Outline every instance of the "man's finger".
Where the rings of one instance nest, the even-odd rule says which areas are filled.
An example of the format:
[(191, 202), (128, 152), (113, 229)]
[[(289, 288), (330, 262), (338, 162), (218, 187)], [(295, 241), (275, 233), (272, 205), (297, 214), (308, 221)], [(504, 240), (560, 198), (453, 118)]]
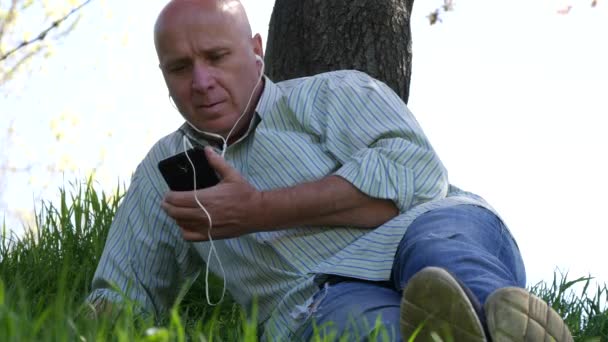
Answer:
[(206, 234), (203, 234), (199, 232), (195, 232), (187, 230), (182, 230), (182, 236), (184, 240), (189, 241), (198, 242), (203, 241), (207, 241), (209, 240)]
[[(193, 229), (185, 227), (180, 226), (183, 239), (189, 241), (209, 241), (209, 234), (208, 230), (201, 231), (197, 229)], [(212, 230), (211, 234), (211, 238), (217, 240), (233, 237), (230, 234), (224, 233), (219, 230), (214, 231)]]
[(171, 203), (165, 201), (161, 203), (161, 206), (166, 213), (171, 217), (177, 220), (187, 221), (191, 221), (206, 222), (207, 218), (206, 213), (197, 206), (195, 207), (184, 207), (176, 206)]
[[(168, 203), (174, 206), (193, 208), (200, 208), (196, 202), (195, 193), (194, 191), (168, 191), (164, 197), (164, 202)], [(202, 196), (201, 192), (204, 190), (196, 190), (200, 192), (198, 194), (198, 198), (202, 203)]]
[(183, 229), (191, 231), (198, 231), (202, 232), (204, 231), (206, 235), (206, 233), (208, 226), (208, 222), (202, 222), (199, 220), (193, 221), (191, 220), (182, 219), (178, 220), (175, 220), (178, 226)]
[(210, 165), (214, 168), (219, 175), (222, 180), (229, 178), (232, 176), (239, 175), (238, 172), (210, 147), (206, 147), (205, 150), (206, 156), (208, 160)]
[(211, 233), (211, 238), (215, 240), (220, 240), (224, 239), (231, 238), (238, 236), (234, 230), (229, 228), (217, 228), (209, 230), (196, 225), (191, 225), (184, 223), (183, 225), (178, 222), (182, 235), (185, 240), (192, 241), (209, 241), (209, 233)]

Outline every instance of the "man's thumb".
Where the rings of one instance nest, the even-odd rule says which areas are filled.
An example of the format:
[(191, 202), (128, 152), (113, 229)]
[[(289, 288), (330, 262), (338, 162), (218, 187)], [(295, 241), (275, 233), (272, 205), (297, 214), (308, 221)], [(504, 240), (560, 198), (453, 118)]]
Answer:
[(210, 147), (205, 147), (205, 154), (210, 165), (220, 176), (221, 179), (224, 179), (230, 176), (234, 171), (234, 169), (219, 155)]

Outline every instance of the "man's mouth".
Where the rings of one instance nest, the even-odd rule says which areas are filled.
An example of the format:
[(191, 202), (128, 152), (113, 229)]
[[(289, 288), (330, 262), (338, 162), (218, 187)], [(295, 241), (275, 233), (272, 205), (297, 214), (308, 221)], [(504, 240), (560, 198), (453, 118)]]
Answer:
[(213, 109), (214, 108), (222, 103), (223, 103), (223, 101), (220, 101), (211, 103), (205, 104), (203, 104), (197, 105), (197, 107), (205, 110)]

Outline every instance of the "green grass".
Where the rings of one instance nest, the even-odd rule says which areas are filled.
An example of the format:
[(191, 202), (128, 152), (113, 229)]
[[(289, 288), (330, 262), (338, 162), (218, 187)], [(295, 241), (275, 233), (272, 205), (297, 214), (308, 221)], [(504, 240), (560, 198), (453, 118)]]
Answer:
[[(10, 234), (4, 223), (0, 235), (0, 341), (218, 341), (257, 341), (256, 314), (246, 314), (229, 296), (218, 307), (209, 307), (203, 299), (204, 285), (202, 280), (195, 282), (190, 290), (168, 316), (156, 321), (150, 317), (136, 316), (136, 303), (127, 303), (121, 313), (91, 320), (89, 308), (82, 303), (89, 290), (90, 282), (103, 248), (107, 232), (123, 193), (121, 188), (110, 195), (96, 190), (90, 181), (71, 185), (69, 192), (61, 190), (57, 206), (45, 201), (37, 211), (35, 229), (29, 229), (22, 238)], [(606, 286), (591, 289), (589, 276), (568, 281), (567, 275), (555, 276), (551, 283), (539, 283), (530, 289), (553, 306), (566, 321), (577, 341), (608, 341), (608, 291)], [(218, 295), (220, 284), (216, 279), (211, 284), (212, 291)], [(378, 336), (383, 337), (382, 327), (378, 327)], [(317, 341), (332, 340), (331, 335)]]

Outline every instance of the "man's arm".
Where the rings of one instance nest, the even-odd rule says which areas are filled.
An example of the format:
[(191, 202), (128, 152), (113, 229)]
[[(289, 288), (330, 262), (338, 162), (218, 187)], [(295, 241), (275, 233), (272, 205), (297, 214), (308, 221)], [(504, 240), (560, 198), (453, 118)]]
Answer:
[(298, 226), (346, 226), (366, 228), (374, 228), (389, 220), (399, 213), (392, 201), (372, 198), (363, 193), (343, 178), (331, 175), (317, 181), (301, 184), (291, 187), (262, 192), (252, 186), (232, 167), (210, 148), (206, 148), (205, 152), (210, 164), (218, 173), (222, 181), (216, 186), (196, 191), (180, 192), (167, 192), (161, 207), (181, 226), (184, 239), (194, 241), (207, 241), (209, 222), (205, 212), (198, 205), (195, 195), (211, 215), (213, 238), (229, 238), (260, 231), (268, 231)]
[(99, 313), (115, 312), (120, 309), (125, 301), (133, 301), (142, 312), (160, 314), (167, 311), (172, 305), (186, 278), (201, 267), (202, 262), (192, 249), (191, 245), (184, 241), (173, 223), (159, 207), (163, 194), (153, 186), (164, 182), (156, 170), (158, 148), (152, 150), (135, 172), (128, 190), (120, 205), (109, 231), (105, 245), (92, 281), (92, 290), (86, 300)]
[(319, 226), (351, 226), (365, 228), (375, 228), (396, 216), (398, 211), (394, 203), (389, 200), (372, 198), (359, 190), (346, 180), (338, 176), (332, 175), (315, 182), (307, 183), (288, 188), (274, 190), (262, 193), (262, 207), (261, 211), (265, 216), (272, 217), (271, 228), (282, 228), (302, 225)]

